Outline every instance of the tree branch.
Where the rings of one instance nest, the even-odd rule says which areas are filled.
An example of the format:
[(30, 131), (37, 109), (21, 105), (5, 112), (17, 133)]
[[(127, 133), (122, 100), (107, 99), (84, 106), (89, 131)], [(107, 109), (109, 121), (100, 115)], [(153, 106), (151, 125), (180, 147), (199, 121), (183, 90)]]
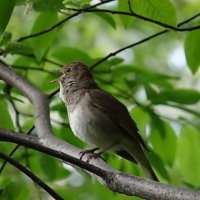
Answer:
[[(41, 152), (60, 159), (69, 164), (82, 169), (93, 174), (97, 180), (99, 181), (106, 187), (111, 190), (131, 196), (135, 196), (146, 199), (151, 200), (170, 200), (174, 199), (179, 200), (197, 199), (200, 198), (200, 192), (195, 191), (176, 187), (167, 185), (150, 180), (123, 173), (115, 170), (107, 171), (76, 158), (64, 153), (52, 149), (47, 146), (42, 144), (39, 138), (33, 137), (26, 135), (14, 132), (14, 131), (7, 130), (3, 128), (0, 128), (0, 138), (5, 140), (10, 141)], [(97, 159), (100, 161), (104, 162), (102, 159)], [(99, 176), (102, 180), (98, 180)]]
[[(17, 144), (9, 154), (9, 156), (10, 158), (21, 145)], [(4, 160), (4, 161), (0, 169), (0, 174), (1, 174), (7, 162), (7, 160)], [(28, 131), (26, 134), (27, 135), (28, 135), (32, 132), (35, 127), (36, 126), (32, 126)]]
[(189, 28), (179, 28), (163, 23), (159, 21), (153, 20), (149, 18), (139, 15), (133, 12), (130, 13), (128, 12), (117, 11), (104, 9), (76, 9), (72, 8), (71, 10), (76, 11), (83, 12), (81, 13), (96, 12), (104, 12), (112, 14), (119, 14), (123, 15), (132, 16), (139, 18), (146, 21), (151, 22), (155, 24), (159, 25), (163, 27), (168, 28), (172, 30), (182, 32), (187, 31), (191, 31), (195, 30), (200, 29), (200, 26), (197, 26)]
[(37, 127), (37, 131), (40, 136), (44, 138), (48, 135), (53, 135), (53, 133), (50, 122), (49, 111), (49, 97), (41, 92), (18, 73), (12, 70), (8, 67), (2, 63), (0, 63), (0, 78), (10, 85), (16, 88), (30, 100), (30, 102), (34, 104), (34, 110), (35, 126)]
[[(46, 33), (51, 31), (62, 24), (63, 23), (76, 16), (77, 16), (83, 12), (79, 11), (75, 13), (62, 20), (51, 27), (43, 31), (33, 34), (31, 34), (31, 35), (19, 38), (17, 41), (20, 42), (29, 38), (35, 37)], [(100, 2), (92, 6), (90, 6), (86, 8), (85, 9), (85, 10), (93, 8), (98, 6), (109, 2), (113, 1), (115, 0), (107, 0)]]
[(49, 115), (48, 96), (44, 94), (32, 85), (23, 77), (17, 72), (13, 71), (2, 63), (0, 63), (0, 78), (20, 91), (34, 104), (34, 113), (36, 122), (35, 124), (36, 128), (39, 138), (33, 137), (27, 135), (21, 134), (1, 128), (0, 129), (0, 138), (9, 141), (13, 142), (38, 151), (42, 152), (60, 159), (66, 162), (71, 165), (85, 170), (103, 185), (109, 189), (114, 191), (128, 195), (135, 196), (151, 200), (169, 200), (173, 199), (182, 200), (200, 198), (200, 193), (196, 191), (189, 190), (175, 187), (156, 182), (146, 179), (126, 174), (115, 170), (108, 165), (101, 159), (93, 159), (90, 164), (79, 159), (79, 153), (81, 149), (75, 147), (59, 139), (54, 136), (51, 129)]
[[(95, 63), (91, 66), (90, 65), (90, 69), (92, 69), (109, 58), (116, 55), (117, 54), (125, 50), (138, 45), (145, 42), (150, 40), (153, 39), (153, 38), (158, 36), (167, 32), (169, 32), (169, 30), (166, 30), (159, 32), (146, 38), (144, 38), (144, 39), (130, 45), (124, 47), (116, 51), (109, 54), (97, 62)], [(200, 13), (199, 13), (194, 16), (178, 24), (178, 27), (183, 25), (189, 22), (199, 16), (200, 16)]]
[(0, 158), (1, 158), (8, 162), (12, 165), (17, 168), (22, 172), (25, 174), (37, 184), (42, 188), (50, 195), (55, 199), (58, 200), (65, 200), (62, 197), (53, 190), (40, 179), (38, 177), (25, 167), (14, 159), (6, 155), (1, 152), (0, 153)]

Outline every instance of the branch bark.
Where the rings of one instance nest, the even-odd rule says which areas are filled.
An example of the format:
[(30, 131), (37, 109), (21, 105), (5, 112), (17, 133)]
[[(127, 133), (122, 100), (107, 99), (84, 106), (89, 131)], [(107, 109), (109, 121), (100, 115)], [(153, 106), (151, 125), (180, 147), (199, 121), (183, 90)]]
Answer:
[(175, 199), (177, 200), (200, 199), (200, 193), (196, 191), (175, 187), (155, 182), (154, 181), (138, 177), (126, 174), (115, 170), (108, 165), (101, 159), (96, 159), (91, 160), (91, 164), (84, 162), (79, 159), (79, 153), (81, 149), (75, 147), (55, 137), (53, 134), (50, 122), (49, 111), (49, 100), (48, 96), (43, 93), (31, 84), (23, 77), (17, 72), (13, 71), (7, 66), (0, 62), (0, 78), (9, 84), (16, 88), (31, 101), (34, 105), (35, 126), (38, 134), (38, 138), (18, 133), (1, 128), (0, 129), (0, 139), (4, 139), (36, 150), (47, 154), (63, 160), (71, 165), (85, 170), (103, 185), (111, 190), (128, 195), (147, 199), (152, 200), (171, 200)]
[(159, 25), (165, 28), (168, 28), (172, 30), (182, 32), (187, 31), (191, 31), (195, 30), (200, 29), (200, 26), (196, 26), (188, 28), (179, 28), (163, 23), (159, 21), (153, 20), (149, 18), (145, 17), (141, 15), (139, 15), (133, 12), (127, 12), (111, 10), (103, 9), (76, 9), (72, 8), (71, 10), (84, 13), (97, 12), (109, 13), (114, 15), (115, 14), (131, 16), (139, 18), (146, 21), (151, 22), (155, 24)]
[(14, 159), (8, 156), (1, 152), (0, 153), (0, 158), (1, 158), (5, 160), (17, 168), (25, 174), (36, 183), (41, 187), (49, 194), (54, 198), (57, 200), (64, 200), (60, 195), (53, 190), (39, 178), (25, 167)]
[[(88, 172), (96, 178), (103, 185), (109, 189), (116, 192), (125, 194), (131, 196), (136, 196), (144, 199), (153, 200), (189, 200), (187, 199), (195, 200), (200, 199), (200, 192), (195, 191), (176, 187), (164, 184), (147, 179), (131, 175), (117, 171), (111, 168), (101, 159), (98, 159), (95, 161), (101, 165), (97, 167), (79, 159), (58, 151), (54, 150), (43, 144), (41, 142), (39, 138), (29, 136), (12, 131), (0, 127), (0, 139), (4, 139), (24, 146), (41, 152), (60, 159), (69, 164), (75, 167), (82, 169), (87, 172)], [(111, 170), (105, 170), (108, 166)]]
[[(33, 34), (23, 37), (20, 38), (16, 41), (20, 42), (29, 38), (36, 37), (40, 35), (44, 34), (55, 29), (55, 28), (59, 26), (70, 19), (76, 16), (77, 16), (83, 12), (79, 11), (77, 12), (76, 12), (70, 15), (66, 18), (57, 23), (51, 27), (50, 27), (47, 29), (43, 31)], [(90, 9), (96, 7), (103, 4), (108, 3), (112, 1), (115, 1), (113, 0), (104, 0), (106, 1), (102, 1), (94, 5), (90, 6), (84, 9), (87, 9), (85, 10)]]

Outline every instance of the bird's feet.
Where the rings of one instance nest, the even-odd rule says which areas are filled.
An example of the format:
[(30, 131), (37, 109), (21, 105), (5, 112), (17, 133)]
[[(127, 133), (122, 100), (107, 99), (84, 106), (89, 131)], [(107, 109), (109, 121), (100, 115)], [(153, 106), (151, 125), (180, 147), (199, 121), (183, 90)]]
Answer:
[(88, 162), (92, 159), (100, 158), (104, 160), (105, 161), (101, 156), (102, 152), (98, 152), (100, 153), (94, 153), (90, 155), (87, 157), (87, 161), (85, 162)]
[[(96, 154), (94, 152), (100, 148), (95, 148), (93, 149), (81, 151), (79, 154), (80, 156), (81, 161), (84, 155), (90, 153), (94, 153), (91, 155), (87, 157), (89, 157), (93, 155), (94, 154)], [(87, 158), (87, 162), (90, 162), (88, 160)], [(91, 160), (90, 158), (89, 160)]]

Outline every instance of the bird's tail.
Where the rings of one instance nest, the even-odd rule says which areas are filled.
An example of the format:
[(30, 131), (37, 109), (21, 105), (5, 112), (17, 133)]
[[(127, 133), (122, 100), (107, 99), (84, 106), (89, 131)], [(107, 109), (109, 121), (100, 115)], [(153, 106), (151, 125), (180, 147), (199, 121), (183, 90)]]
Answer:
[[(149, 162), (143, 150), (143, 149), (140, 144), (135, 142), (133, 146), (132, 144), (130, 148), (129, 144), (126, 148), (126, 151), (130, 153), (129, 154), (133, 157), (132, 161), (131, 159), (127, 159), (139, 165), (140, 165), (147, 177), (152, 180), (156, 181), (160, 182), (159, 181)], [(134, 162), (135, 161), (137, 162)]]
[(159, 180), (156, 175), (151, 166), (145, 155), (144, 154), (146, 161), (144, 162), (140, 162), (138, 163), (141, 167), (145, 173), (148, 178), (152, 180), (160, 182), (159, 181)]

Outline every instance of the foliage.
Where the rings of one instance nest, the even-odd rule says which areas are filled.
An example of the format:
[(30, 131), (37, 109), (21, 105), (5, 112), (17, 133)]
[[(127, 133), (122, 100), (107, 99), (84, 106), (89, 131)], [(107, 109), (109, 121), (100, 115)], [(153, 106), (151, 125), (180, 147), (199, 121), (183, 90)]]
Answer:
[[(130, 6), (126, 0), (102, 1), (102, 5), (98, 7), (98, 12), (80, 12), (75, 9), (85, 9), (97, 1), (85, 0), (37, 0), (33, 1), (25, 0), (8, 1), (0, 0), (1, 11), (0, 16), (0, 46), (1, 60), (20, 73), (44, 93), (48, 94), (59, 87), (55, 84), (47, 84), (58, 76), (50, 71), (57, 68), (70, 62), (80, 60), (91, 66), (108, 55), (108, 59), (93, 67), (94, 78), (101, 88), (112, 94), (121, 101), (129, 108), (131, 116), (136, 122), (142, 136), (152, 149), (152, 153), (147, 155), (161, 182), (176, 186), (199, 190), (200, 184), (199, 150), (200, 138), (199, 124), (200, 120), (199, 105), (200, 96), (199, 85), (199, 70), (200, 34), (198, 29), (190, 32), (184, 31), (168, 31), (149, 40), (147, 39), (137, 45), (136, 43), (164, 29), (161, 25), (155, 25), (156, 21), (164, 24), (170, 30), (170, 26), (176, 27), (178, 22), (184, 21), (195, 15), (200, 4), (198, 0), (192, 1), (148, 0), (130, 0)], [(21, 147), (13, 156), (20, 162), (25, 165), (65, 199), (140, 199), (135, 197), (128, 197), (110, 191), (91, 179), (86, 173), (64, 165), (59, 161), (32, 150)], [(31, 103), (15, 89), (0, 81), (0, 126), (21, 132), (26, 133), (33, 124), (33, 109)], [(0, 177), (0, 194), (5, 199), (48, 199), (49, 195), (43, 192), (21, 173), (7, 164)], [(78, 147), (85, 149), (89, 147), (74, 136), (69, 127), (65, 106), (57, 94), (50, 103), (53, 129), (56, 136)], [(128, 173), (144, 177), (142, 170), (137, 166), (112, 154), (105, 153), (104, 157), (113, 168)], [(131, 15), (114, 14), (100, 11), (101, 9), (112, 10), (137, 14), (150, 19), (150, 23)], [(13, 149), (14, 144), (0, 142), (0, 151), (8, 154)], [(200, 25), (199, 18), (194, 18), (191, 22), (185, 23), (184, 28), (188, 28)], [(33, 34), (37, 34), (33, 37), (25, 37)], [(34, 129), (31, 134), (37, 135)], [(42, 31), (50, 30), (43, 34)]]

